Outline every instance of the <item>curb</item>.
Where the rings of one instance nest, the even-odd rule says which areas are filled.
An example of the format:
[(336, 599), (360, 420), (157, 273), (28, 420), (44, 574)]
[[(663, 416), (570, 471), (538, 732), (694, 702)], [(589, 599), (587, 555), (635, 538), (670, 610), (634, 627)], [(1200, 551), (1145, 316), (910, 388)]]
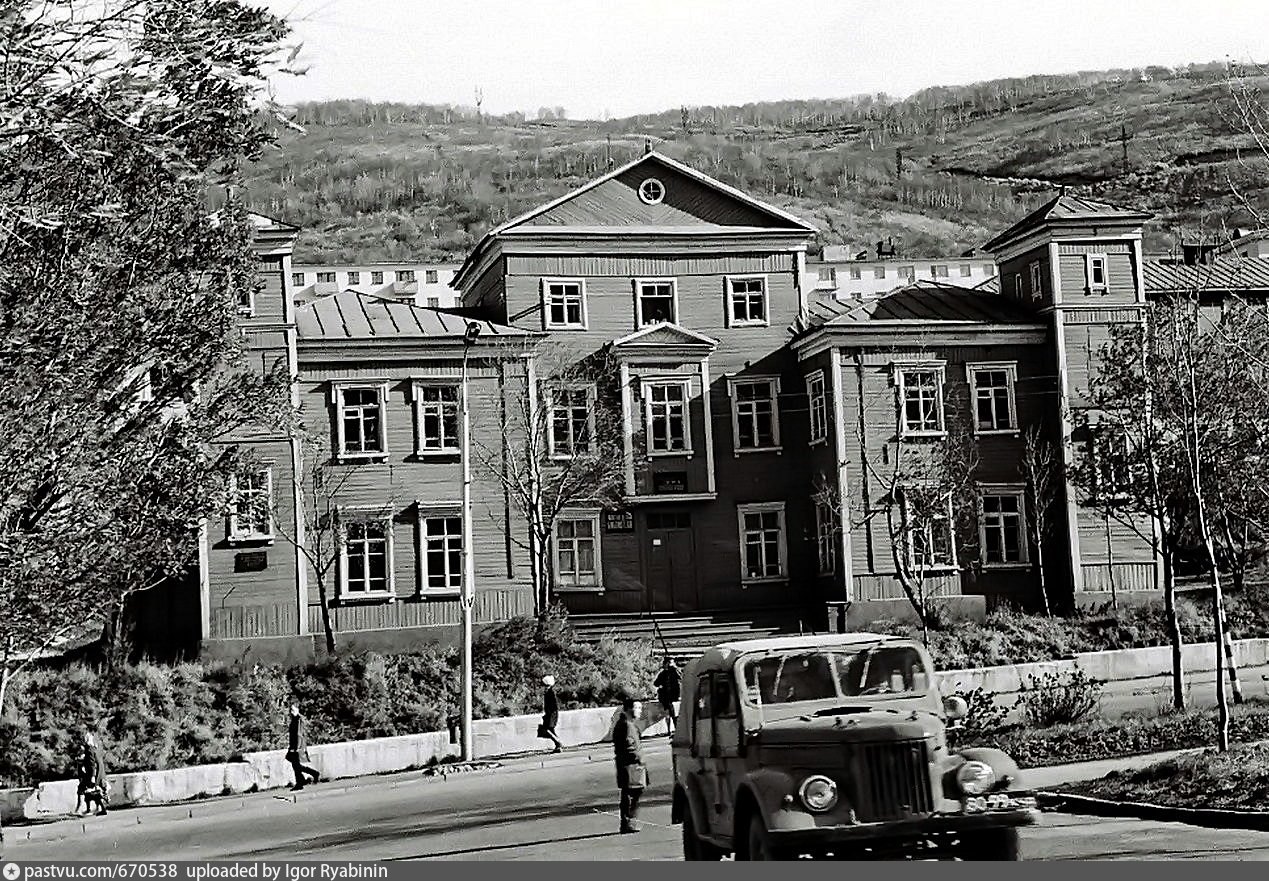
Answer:
[(1062, 792), (1042, 791), (1036, 793), (1037, 803), (1042, 809), (1105, 817), (1128, 817), (1161, 822), (1176, 822), (1201, 827), (1221, 829), (1242, 829), (1256, 831), (1269, 831), (1269, 812), (1216, 809), (1189, 808), (1136, 802), (1116, 801)]

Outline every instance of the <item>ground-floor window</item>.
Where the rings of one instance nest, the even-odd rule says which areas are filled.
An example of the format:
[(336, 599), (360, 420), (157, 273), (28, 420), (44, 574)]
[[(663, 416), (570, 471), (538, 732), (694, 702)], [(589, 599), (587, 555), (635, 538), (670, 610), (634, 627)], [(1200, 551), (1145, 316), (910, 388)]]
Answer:
[(601, 569), (599, 540), (599, 513), (567, 513), (557, 520), (554, 532), (554, 556), (556, 585), (562, 589), (577, 588), (596, 588), (601, 586)]
[(1022, 489), (1008, 490), (993, 489), (984, 493), (981, 498), (980, 537), (984, 565), (1004, 565), (1025, 563), (1027, 559), (1024, 520), (1024, 493)]
[(342, 526), (343, 540), (341, 546), (341, 596), (352, 598), (391, 594), (393, 587), (391, 517), (355, 517), (346, 519)]
[(836, 566), (836, 529), (835, 514), (829, 505), (822, 503), (816, 503), (815, 510), (818, 566), (820, 574), (831, 574), (835, 572)]
[(451, 592), (461, 589), (463, 576), (462, 567), (463, 528), (461, 516), (423, 516), (420, 521), (422, 540), (423, 563), (421, 584), (424, 591), (441, 592)]
[(743, 581), (756, 581), (782, 578), (786, 576), (786, 543), (784, 503), (739, 504), (738, 511)]

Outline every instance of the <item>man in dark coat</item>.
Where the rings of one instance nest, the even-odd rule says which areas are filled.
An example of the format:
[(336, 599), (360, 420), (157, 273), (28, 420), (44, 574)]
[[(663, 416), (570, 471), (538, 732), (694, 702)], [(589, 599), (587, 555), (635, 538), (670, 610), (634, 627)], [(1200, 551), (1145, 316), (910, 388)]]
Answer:
[(78, 763), (79, 791), (86, 811), (91, 811), (94, 803), (97, 805), (96, 813), (104, 816), (107, 812), (108, 785), (106, 768), (102, 751), (92, 732), (86, 732), (83, 737), (83, 744)]
[(639, 801), (648, 782), (647, 770), (643, 761), (640, 731), (638, 721), (642, 708), (640, 702), (630, 696), (624, 696), (622, 703), (622, 710), (613, 729), (613, 739), (618, 785), (620, 792), (620, 833), (636, 833), (640, 831), (637, 819)]
[(545, 688), (543, 698), (543, 720), (539, 728), (539, 737), (553, 741), (554, 745), (553, 753), (558, 753), (562, 751), (562, 744), (556, 732), (559, 720), (559, 712), (558, 699), (555, 689), (555, 679), (553, 675), (545, 675), (542, 681)]
[(312, 777), (311, 782), (316, 783), (321, 779), (317, 770), (307, 765), (310, 760), (307, 748), (307, 740), (303, 726), (303, 718), (298, 704), (293, 703), (290, 708), (289, 741), (288, 750), (286, 757), (291, 764), (294, 772), (295, 782), (292, 788), (294, 792), (301, 790), (305, 787), (305, 776)]
[(668, 732), (672, 735), (677, 725), (677, 716), (675, 710), (675, 704), (681, 697), (681, 674), (672, 658), (666, 657), (663, 668), (659, 673), (653, 683), (656, 690), (658, 702), (667, 716)]

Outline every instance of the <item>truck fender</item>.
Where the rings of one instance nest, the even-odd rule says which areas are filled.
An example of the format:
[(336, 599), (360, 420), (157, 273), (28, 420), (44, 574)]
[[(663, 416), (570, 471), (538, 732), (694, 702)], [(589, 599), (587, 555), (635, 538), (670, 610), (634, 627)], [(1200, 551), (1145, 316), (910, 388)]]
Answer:
[(709, 816), (699, 782), (694, 777), (689, 776), (684, 784), (676, 784), (672, 801), (671, 824), (681, 824), (689, 810), (697, 830), (709, 830)]
[[(974, 747), (957, 751), (957, 755), (965, 761), (978, 761), (988, 764), (995, 772), (998, 780), (1007, 781), (1004, 788), (1008, 790), (1019, 790), (1023, 788), (1021, 781), (1021, 773), (1015, 761), (1006, 753), (998, 748), (984, 747)], [(952, 770), (960, 766), (961, 762), (956, 762)]]

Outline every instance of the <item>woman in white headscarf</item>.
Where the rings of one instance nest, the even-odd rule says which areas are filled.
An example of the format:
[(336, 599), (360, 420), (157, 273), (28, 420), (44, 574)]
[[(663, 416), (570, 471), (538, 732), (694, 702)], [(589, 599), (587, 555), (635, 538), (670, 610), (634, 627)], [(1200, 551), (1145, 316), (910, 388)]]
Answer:
[(555, 679), (553, 675), (547, 675), (543, 677), (542, 682), (545, 687), (543, 701), (543, 719), (538, 731), (538, 737), (551, 740), (555, 745), (553, 752), (558, 753), (562, 751), (562, 744), (555, 730), (558, 725), (559, 717), (558, 699), (555, 690)]

